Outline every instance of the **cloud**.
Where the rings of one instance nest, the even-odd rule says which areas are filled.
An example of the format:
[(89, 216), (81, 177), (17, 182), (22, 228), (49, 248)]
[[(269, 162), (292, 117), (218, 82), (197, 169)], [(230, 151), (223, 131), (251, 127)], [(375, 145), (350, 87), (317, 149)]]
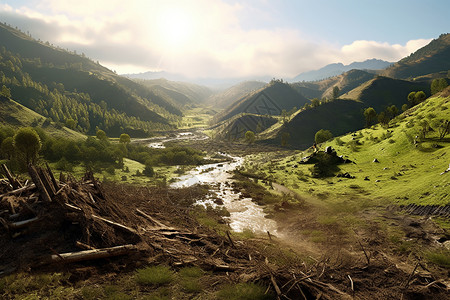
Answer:
[(344, 63), (350, 63), (353, 61), (361, 61), (370, 58), (377, 58), (393, 62), (397, 61), (429, 43), (432, 39), (418, 39), (408, 41), (405, 45), (382, 43), (374, 41), (358, 40), (349, 45), (344, 45), (341, 49), (342, 58)]
[(83, 52), (89, 57), (115, 69), (120, 73), (140, 72), (150, 70), (162, 70), (191, 77), (219, 77), (270, 76), (286, 78), (335, 62), (349, 63), (372, 58), (396, 61), (426, 44), (430, 40), (413, 40), (403, 45), (359, 40), (343, 46), (307, 39), (299, 29), (288, 28), (258, 29), (242, 25), (252, 23), (248, 18), (253, 17), (256, 25), (268, 19), (268, 14), (256, 13), (250, 5), (230, 4), (221, 0), (176, 1), (172, 0), (136, 0), (132, 1), (104, 0), (77, 0), (77, 6), (68, 0), (44, 0), (33, 6), (16, 8), (6, 5), (0, 5), (0, 19), (31, 33), (34, 37), (77, 52)]

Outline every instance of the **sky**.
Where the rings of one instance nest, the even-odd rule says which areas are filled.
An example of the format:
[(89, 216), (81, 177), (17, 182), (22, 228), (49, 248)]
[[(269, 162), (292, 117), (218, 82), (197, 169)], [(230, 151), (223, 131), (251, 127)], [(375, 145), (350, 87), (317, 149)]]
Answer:
[(287, 79), (306, 71), (318, 69), (328, 64), (341, 62), (345, 64), (374, 58), (395, 62), (424, 46), (441, 34), (450, 32), (450, 0), (282, 0), (126, 0), (0, 0), (0, 21), (30, 33), (33, 37), (90, 57), (120, 74), (153, 71), (162, 71), (183, 75), (190, 78), (224, 78), (268, 76)]

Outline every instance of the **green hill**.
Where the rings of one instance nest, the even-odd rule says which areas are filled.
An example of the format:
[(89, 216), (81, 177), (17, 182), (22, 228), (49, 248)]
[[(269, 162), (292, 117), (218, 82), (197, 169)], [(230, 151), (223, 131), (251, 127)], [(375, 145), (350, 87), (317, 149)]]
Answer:
[(450, 70), (450, 33), (442, 34), (439, 38), (432, 41), (429, 44), (418, 50), (409, 56), (404, 58), (383, 72), (382, 75), (390, 77), (406, 79), (443, 71), (447, 71)]
[(212, 104), (218, 108), (225, 108), (233, 104), (237, 99), (241, 99), (247, 95), (251, 93), (264, 87), (266, 83), (259, 81), (245, 81), (231, 87), (225, 90), (215, 94), (211, 96), (207, 101)]
[[(450, 132), (443, 139), (439, 139), (439, 124), (446, 120), (450, 120), (450, 87), (445, 91), (428, 99), (422, 103), (408, 110), (390, 122), (389, 127), (378, 125), (339, 137), (320, 145), (320, 149), (330, 146), (335, 149), (338, 155), (343, 155), (355, 163), (343, 164), (339, 165), (340, 173), (349, 173), (354, 179), (331, 177), (320, 179), (313, 179), (309, 177), (311, 164), (298, 164), (303, 157), (312, 152), (306, 152), (287, 158), (278, 164), (284, 167), (272, 173), (276, 181), (295, 190), (301, 194), (310, 192), (324, 201), (331, 203), (337, 199), (367, 198), (373, 201), (380, 199), (399, 204), (450, 205), (449, 182), (450, 172), (443, 172), (449, 168), (450, 156)], [(423, 120), (431, 125), (431, 130), (423, 136)], [(303, 181), (298, 183), (301, 176)]]
[(316, 132), (321, 129), (326, 129), (331, 131), (335, 135), (339, 135), (364, 127), (364, 118), (362, 111), (365, 106), (362, 102), (343, 100), (336, 100), (332, 102), (328, 102), (316, 107), (300, 111), (288, 122), (284, 125), (280, 126), (267, 137), (261, 137), (266, 139), (266, 142), (280, 145), (283, 134), (288, 133), (289, 135), (288, 145), (302, 149), (309, 147), (314, 143), (314, 137)]
[(203, 103), (207, 102), (207, 99), (214, 93), (207, 87), (203, 86), (186, 82), (170, 81), (166, 79), (163, 78), (159, 79), (150, 80), (136, 79), (132, 80), (136, 82), (147, 87), (151, 90), (154, 90), (154, 88), (165, 91), (163, 92), (169, 97), (168, 101), (172, 101), (172, 104), (183, 108), (187, 105), (195, 105), (199, 103)]
[(251, 131), (256, 134), (260, 133), (269, 128), (278, 122), (278, 119), (274, 118), (275, 117), (253, 114), (239, 114), (225, 121), (221, 124), (213, 127), (214, 133), (214, 138), (225, 139), (230, 141), (244, 139), (246, 131)]
[(55, 137), (61, 137), (77, 139), (81, 139), (85, 138), (85, 135), (63, 126), (57, 126), (53, 123), (48, 122), (43, 116), (20, 104), (13, 100), (0, 95), (0, 124), (10, 126), (15, 128), (24, 127), (38, 126), (45, 129), (46, 132)]
[(430, 88), (428, 82), (412, 82), (379, 76), (378, 77), (368, 81), (347, 93), (341, 96), (337, 100), (330, 102), (325, 102), (318, 106), (302, 110), (295, 115), (290, 121), (267, 134), (261, 137), (271, 143), (280, 143), (281, 136), (286, 133), (290, 134), (289, 144), (294, 147), (305, 148), (310, 146), (314, 141), (314, 137), (316, 132), (321, 129), (330, 130), (334, 136), (340, 135), (363, 128), (365, 124), (365, 120), (363, 114), (363, 110), (369, 107), (373, 107), (378, 114), (383, 111), (388, 107), (394, 105), (400, 110), (403, 104), (407, 104), (407, 95), (412, 91), (417, 91), (421, 90), (428, 94)]
[(346, 93), (362, 84), (367, 81), (374, 78), (377, 75), (365, 71), (359, 70), (354, 69), (337, 76), (326, 79), (320, 81), (312, 82), (298, 82), (292, 84), (293, 88), (303, 95), (309, 99), (316, 98), (322, 99), (323, 98), (332, 98), (332, 90), (336, 85), (340, 90), (340, 94)]
[(391, 105), (396, 105), (399, 109), (403, 104), (407, 103), (407, 96), (412, 91), (423, 91), (428, 95), (430, 95), (430, 84), (427, 82), (414, 82), (389, 78), (381, 76), (377, 76), (377, 77), (340, 96), (341, 99), (348, 99), (365, 103), (365, 107), (373, 107), (376, 111), (380, 111)]
[(0, 23), (0, 83), (10, 88), (14, 98), (20, 103), (54, 121), (64, 123), (69, 119), (74, 119), (77, 123), (77, 130), (88, 133), (94, 133), (97, 127), (103, 129), (110, 135), (117, 135), (125, 131), (132, 134), (145, 135), (153, 130), (168, 129), (173, 127), (170, 123), (181, 118), (182, 112), (173, 105), (147, 88), (126, 78), (119, 76), (82, 55), (77, 55), (56, 47), (36, 41), (19, 31)]
[(288, 84), (278, 80), (274, 80), (266, 86), (248, 95), (237, 101), (225, 110), (214, 117), (213, 122), (218, 123), (241, 113), (248, 113), (262, 115), (280, 115), (284, 109), (288, 111), (295, 107), (299, 108), (305, 105), (309, 101), (297, 92)]

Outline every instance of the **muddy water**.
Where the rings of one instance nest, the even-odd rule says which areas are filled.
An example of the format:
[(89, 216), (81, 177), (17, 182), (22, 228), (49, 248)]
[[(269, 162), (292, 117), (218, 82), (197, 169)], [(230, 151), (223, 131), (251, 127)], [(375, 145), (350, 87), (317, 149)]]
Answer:
[[(223, 204), (230, 213), (230, 217), (228, 217), (229, 224), (233, 231), (241, 232), (245, 229), (249, 229), (256, 233), (264, 233), (268, 231), (272, 234), (277, 234), (277, 226), (276, 222), (265, 217), (262, 207), (253, 202), (251, 198), (246, 198), (242, 197), (241, 193), (237, 193), (231, 188), (232, 176), (232, 171), (242, 164), (243, 159), (239, 157), (231, 157), (233, 160), (229, 162), (204, 165), (196, 168), (185, 175), (179, 177), (177, 181), (171, 184), (171, 187), (185, 187), (197, 184), (210, 184), (216, 197), (222, 200)], [(198, 201), (198, 204), (203, 205), (209, 204), (214, 207), (217, 206), (213, 199), (203, 199)]]

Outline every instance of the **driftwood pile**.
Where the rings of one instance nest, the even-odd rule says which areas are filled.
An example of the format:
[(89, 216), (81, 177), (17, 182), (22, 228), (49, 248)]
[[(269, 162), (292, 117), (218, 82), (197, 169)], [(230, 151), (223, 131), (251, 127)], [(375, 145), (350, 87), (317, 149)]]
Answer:
[(27, 168), (32, 181), (21, 182), (12, 176), (5, 164), (1, 166), (7, 178), (0, 181), (0, 238), (2, 245), (0, 275), (9, 273), (19, 270), (55, 263), (67, 263), (109, 257), (126, 254), (136, 250), (135, 244), (141, 240), (137, 231), (116, 221), (124, 219), (122, 214), (113, 203), (106, 201), (101, 188), (91, 173), (87, 173), (84, 179), (79, 183), (72, 177), (66, 178), (62, 174), (58, 181), (49, 167), (43, 168), (31, 165)]

